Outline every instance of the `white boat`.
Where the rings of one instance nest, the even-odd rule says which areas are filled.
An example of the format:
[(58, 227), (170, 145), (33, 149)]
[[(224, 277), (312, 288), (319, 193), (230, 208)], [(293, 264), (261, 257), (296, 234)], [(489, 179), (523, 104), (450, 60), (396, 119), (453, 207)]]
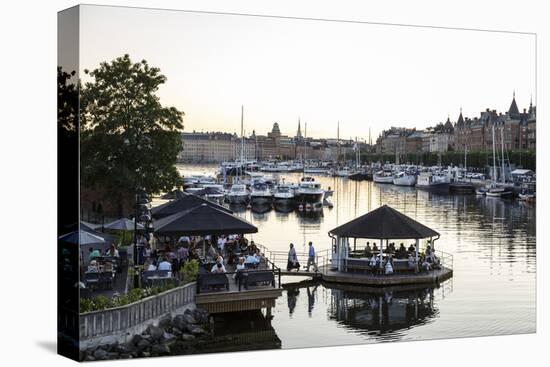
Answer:
[(248, 202), (249, 198), (249, 193), (246, 188), (247, 187), (243, 184), (236, 184), (232, 185), (230, 190), (227, 194), (226, 196), (229, 203), (234, 204), (245, 204)]
[(441, 174), (435, 174), (431, 172), (421, 172), (417, 179), (416, 187), (420, 189), (430, 191), (445, 192), (449, 191), (450, 180), (448, 176)]
[(299, 187), (296, 191), (296, 195), (299, 203), (303, 209), (308, 210), (317, 210), (322, 209), (325, 192), (321, 187), (321, 184), (316, 181), (313, 177), (306, 177), (308, 176), (302, 178), (299, 184)]
[(389, 184), (393, 183), (393, 174), (391, 170), (383, 170), (376, 172), (373, 176), (373, 181), (376, 183), (389, 183)]
[(403, 171), (402, 171), (398, 173), (393, 177), (393, 184), (397, 186), (413, 186), (416, 184), (417, 178), (416, 180), (416, 175), (412, 174), (409, 174)]
[(334, 176), (338, 177), (342, 177), (346, 178), (351, 174), (351, 170), (347, 167), (343, 167), (345, 168), (335, 170), (334, 172)]
[(263, 182), (256, 182), (252, 187), (250, 195), (250, 199), (252, 204), (270, 204), (272, 200), (273, 195), (269, 188), (267, 184)]
[(294, 192), (291, 185), (287, 184), (282, 184), (278, 185), (276, 190), (274, 194), (273, 195), (275, 202), (284, 201), (292, 201), (295, 197)]
[(329, 171), (328, 170), (327, 168), (319, 167), (305, 167), (304, 169), (304, 173), (315, 174), (325, 174)]
[(505, 187), (494, 184), (491, 185), (491, 186), (487, 188), (486, 195), (488, 197), (508, 197), (512, 195), (512, 191), (511, 191), (506, 188)]

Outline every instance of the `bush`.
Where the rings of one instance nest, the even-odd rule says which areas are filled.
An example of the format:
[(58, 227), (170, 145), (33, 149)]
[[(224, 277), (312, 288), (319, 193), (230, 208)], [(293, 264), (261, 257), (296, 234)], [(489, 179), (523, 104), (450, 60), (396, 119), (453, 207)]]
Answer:
[(181, 271), (183, 275), (183, 282), (186, 283), (192, 282), (196, 280), (199, 269), (199, 264), (197, 260), (193, 259), (184, 263), (184, 265)]

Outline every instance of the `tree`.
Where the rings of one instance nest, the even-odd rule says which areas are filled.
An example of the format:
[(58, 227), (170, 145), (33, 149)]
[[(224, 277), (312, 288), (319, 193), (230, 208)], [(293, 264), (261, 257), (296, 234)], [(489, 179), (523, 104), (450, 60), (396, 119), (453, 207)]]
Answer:
[(175, 166), (177, 156), (182, 147), (180, 132), (183, 128), (183, 112), (173, 107), (163, 107), (156, 93), (161, 85), (166, 82), (166, 77), (160, 73), (160, 69), (148, 65), (146, 60), (134, 64), (127, 54), (110, 62), (104, 62), (94, 71), (84, 71), (92, 80), (84, 84), (81, 95), (81, 185), (85, 188), (103, 191), (116, 201), (133, 196), (137, 187), (142, 187), (147, 193), (156, 193), (170, 190), (179, 185), (180, 177)]

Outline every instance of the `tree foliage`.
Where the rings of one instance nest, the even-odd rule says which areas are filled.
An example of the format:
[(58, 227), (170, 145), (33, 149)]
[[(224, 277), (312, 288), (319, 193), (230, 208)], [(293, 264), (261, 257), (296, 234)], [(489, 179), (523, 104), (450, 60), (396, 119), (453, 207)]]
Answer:
[(83, 85), (81, 96), (81, 182), (84, 187), (105, 190), (114, 195), (115, 200), (129, 194), (133, 194), (136, 187), (142, 187), (149, 193), (156, 193), (170, 190), (179, 185), (179, 175), (175, 167), (177, 156), (182, 147), (180, 133), (183, 128), (183, 112), (173, 107), (166, 107), (161, 104), (157, 93), (160, 86), (166, 82), (166, 77), (161, 73), (159, 68), (149, 66), (145, 60), (133, 64), (128, 54), (109, 62), (104, 62), (96, 69), (92, 71), (84, 70), (91, 80)]
[(78, 81), (72, 80), (76, 73), (74, 70), (69, 73), (65, 71), (64, 72), (60, 66), (57, 69), (57, 87), (58, 98), (57, 102), (58, 108), (58, 123), (63, 132), (67, 134), (76, 133), (78, 114), (78, 100), (79, 96), (78, 89)]

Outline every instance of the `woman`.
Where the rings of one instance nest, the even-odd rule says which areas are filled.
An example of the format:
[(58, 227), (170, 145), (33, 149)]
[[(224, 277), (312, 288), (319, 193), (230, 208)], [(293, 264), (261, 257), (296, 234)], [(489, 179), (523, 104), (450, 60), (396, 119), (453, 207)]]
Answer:
[(89, 265), (88, 268), (87, 272), (92, 273), (98, 273), (99, 271), (99, 266), (96, 260), (92, 260)]
[(377, 259), (375, 255), (373, 254), (369, 262), (369, 265), (371, 268), (375, 268), (377, 264)]
[(297, 259), (297, 255), (293, 245), (294, 244), (290, 243), (290, 249), (288, 254), (287, 271), (291, 271), (293, 269), (297, 269), (298, 272), (300, 269), (300, 265)]
[(111, 244), (109, 248), (106, 253), (106, 256), (110, 257), (114, 257), (118, 258), (119, 257), (119, 253), (114, 244)]
[(391, 257), (390, 256), (386, 262), (385, 267), (385, 274), (388, 275), (393, 274), (393, 269)]

